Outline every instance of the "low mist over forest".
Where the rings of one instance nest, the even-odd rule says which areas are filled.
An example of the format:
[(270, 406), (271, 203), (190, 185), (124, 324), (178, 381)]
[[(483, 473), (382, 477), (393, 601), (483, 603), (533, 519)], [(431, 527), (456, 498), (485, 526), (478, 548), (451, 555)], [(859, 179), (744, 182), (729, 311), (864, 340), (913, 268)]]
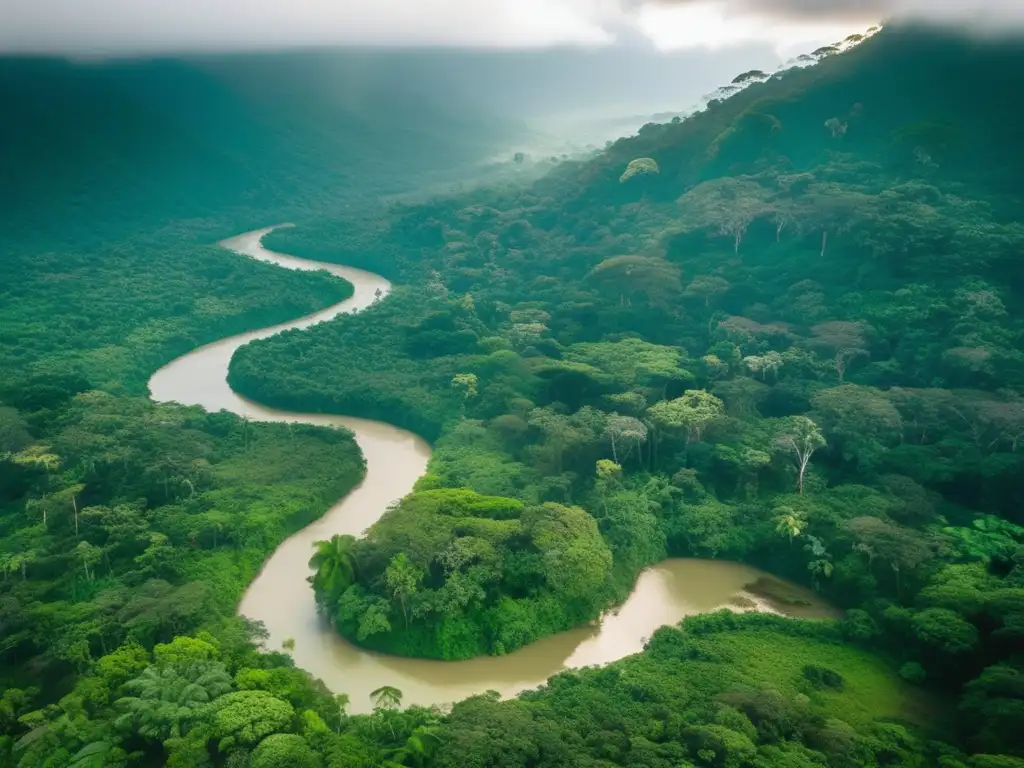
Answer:
[(212, 55), (149, 60), (109, 59), (0, 58), (0, 98), (17, 108), (0, 127), (0, 165), (5, 183), (0, 195), (0, 222), (10, 238), (34, 237), (45, 246), (62, 237), (68, 242), (151, 233), (175, 220), (200, 219), (227, 224), (217, 235), (265, 223), (266, 218), (329, 214), (386, 195), (475, 182), (482, 164), (509, 163), (517, 151), (539, 160), (617, 138), (623, 123), (632, 131), (658, 110), (692, 108), (736, 73), (736, 67), (775, 66), (778, 56), (765, 47), (703, 61), (695, 52), (663, 55), (638, 42), (629, 46), (598, 50), (506, 51), (327, 49), (318, 51)]

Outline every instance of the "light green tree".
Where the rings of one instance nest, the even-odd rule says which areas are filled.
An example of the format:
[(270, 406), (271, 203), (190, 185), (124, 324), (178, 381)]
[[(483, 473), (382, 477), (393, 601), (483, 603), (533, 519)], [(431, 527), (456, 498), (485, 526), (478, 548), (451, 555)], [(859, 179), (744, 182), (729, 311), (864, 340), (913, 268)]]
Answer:
[(693, 375), (679, 366), (685, 355), (680, 348), (650, 343), (634, 338), (611, 342), (589, 342), (574, 344), (565, 353), (566, 360), (592, 366), (613, 377), (619, 385), (625, 389), (650, 388), (659, 390), (662, 400), (668, 383), (692, 381)]
[(587, 439), (587, 432), (575, 424), (573, 418), (560, 414), (549, 408), (536, 408), (529, 412), (528, 425), (541, 431), (545, 437), (544, 447), (546, 453), (550, 455), (555, 473), (560, 475), (563, 470), (564, 457), (570, 448), (583, 442)]
[(596, 462), (596, 489), (602, 503), (606, 517), (608, 513), (608, 507), (607, 498), (609, 490), (616, 484), (621, 476), (622, 471), (622, 467), (615, 462), (607, 459), (601, 459)]
[(596, 462), (596, 476), (599, 482), (612, 482), (621, 476), (622, 467), (615, 462), (607, 459), (601, 459)]
[(271, 734), (288, 731), (291, 727), (295, 712), (291, 704), (265, 691), (255, 690), (245, 690), (226, 694), (218, 698), (213, 705), (214, 712), (213, 735), (220, 740), (218, 746), (223, 753), (238, 747), (252, 747)]
[(741, 243), (751, 223), (756, 219), (769, 213), (771, 209), (769, 203), (770, 191), (752, 179), (735, 177), (724, 177), (702, 183), (690, 190), (677, 201), (681, 209), (684, 223), (690, 228), (713, 227), (722, 235), (733, 239), (734, 253), (738, 254)]
[(478, 395), (478, 379), (476, 375), (471, 373), (461, 373), (454, 376), (451, 383), (452, 388), (459, 392), (464, 400), (468, 400)]
[(523, 528), (542, 557), (544, 577), (548, 584), (564, 601), (591, 604), (600, 596), (611, 572), (612, 554), (600, 533), (595, 519), (579, 507), (571, 507), (553, 503), (547, 503), (540, 506), (529, 508), (522, 517)]
[(372, 635), (392, 631), (392, 626), (389, 620), (390, 603), (382, 598), (377, 598), (369, 604), (360, 616), (357, 637), (360, 641), (364, 641)]
[(653, 305), (665, 305), (682, 293), (679, 268), (674, 264), (658, 256), (636, 255), (622, 255), (606, 259), (593, 268), (588, 275), (588, 279), (618, 298), (620, 305), (624, 307), (631, 305), (633, 296), (643, 296)]
[(620, 459), (624, 461), (628, 457), (634, 445), (635, 445), (639, 454), (640, 447), (647, 439), (648, 431), (645, 425), (638, 419), (613, 413), (608, 419), (603, 435), (609, 440), (611, 444), (614, 464), (618, 465), (620, 461), (619, 449), (624, 446), (625, 450)]
[(40, 490), (41, 498), (33, 501), (33, 505), (41, 511), (43, 526), (47, 524), (48, 495), (53, 474), (59, 471), (61, 463), (60, 456), (50, 451), (50, 446), (38, 444), (28, 447), (21, 451), (11, 455), (11, 460), (16, 464), (27, 466), (35, 466), (45, 470), (45, 479)]
[(795, 538), (801, 535), (807, 523), (800, 513), (790, 507), (785, 506), (774, 509), (775, 515), (774, 519), (776, 532), (780, 534), (788, 536), (790, 543)]
[(744, 358), (743, 361), (747, 368), (754, 373), (760, 374), (762, 380), (766, 380), (769, 373), (774, 377), (776, 376), (778, 371), (784, 364), (784, 360), (780, 354), (774, 350), (770, 350), (763, 355), (752, 355)]
[(170, 664), (179, 663), (186, 664), (195, 662), (216, 660), (219, 654), (218, 648), (212, 643), (202, 639), (185, 636), (177, 636), (169, 643), (156, 645), (153, 649), (153, 657), (157, 664)]
[(424, 575), (422, 570), (414, 564), (403, 551), (393, 557), (384, 573), (384, 581), (393, 598), (399, 602), (407, 628), (409, 621), (409, 601), (415, 596), (418, 591), (419, 584)]
[(688, 390), (679, 398), (658, 403), (648, 409), (648, 416), (662, 428), (685, 430), (689, 440), (699, 442), (704, 429), (713, 420), (724, 412), (724, 403), (718, 398), (704, 390)]
[(695, 278), (686, 288), (684, 295), (690, 297), (695, 297), (703, 300), (705, 308), (709, 308), (712, 301), (728, 292), (731, 287), (730, 283), (722, 277), (715, 275), (702, 275)]
[(812, 578), (812, 584), (816, 592), (820, 587), (820, 577), (830, 578), (833, 571), (832, 557), (820, 539), (807, 533), (808, 543), (804, 546), (804, 550), (810, 553), (812, 559), (807, 566)]
[(322, 768), (322, 760), (311, 748), (304, 738), (296, 734), (275, 733), (268, 736), (261, 741), (253, 751), (249, 763), (250, 768)]
[(776, 451), (789, 455), (794, 461), (798, 471), (797, 487), (799, 494), (803, 495), (806, 469), (813, 454), (826, 444), (825, 438), (815, 422), (806, 416), (793, 416), (784, 421), (774, 443)]
[(656, 175), (660, 173), (660, 168), (655, 160), (647, 157), (633, 159), (630, 161), (619, 179), (620, 183), (625, 183), (636, 176), (652, 175)]
[(869, 356), (867, 336), (871, 329), (864, 322), (830, 321), (812, 326), (812, 336), (808, 343), (811, 348), (825, 353), (832, 357), (832, 363), (841, 384), (844, 380), (846, 372), (852, 362), (858, 358)]
[(34, 550), (27, 550), (21, 552), (13, 553), (8, 555), (6, 560), (5, 571), (16, 571), (20, 569), (23, 581), (27, 580), (27, 567), (38, 560), (38, 553)]
[(81, 561), (86, 580), (90, 581), (95, 578), (95, 574), (91, 567), (101, 560), (102, 554), (102, 549), (85, 541), (80, 541), (75, 548), (76, 557)]

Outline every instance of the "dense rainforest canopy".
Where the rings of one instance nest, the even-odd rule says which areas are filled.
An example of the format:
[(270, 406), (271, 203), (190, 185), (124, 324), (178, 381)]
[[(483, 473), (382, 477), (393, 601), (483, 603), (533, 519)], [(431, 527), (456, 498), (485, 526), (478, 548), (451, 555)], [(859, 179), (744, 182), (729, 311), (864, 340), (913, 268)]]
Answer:
[[(258, 653), (259, 632), (230, 613), (265, 554), (358, 481), (363, 465), (348, 435), (309, 428), (249, 425), (234, 417), (134, 399), (148, 372), (189, 344), (344, 296), (345, 286), (322, 276), (295, 276), (198, 250), (194, 268), (237, 270), (210, 323), (194, 320), (204, 278), (181, 277), (181, 304), (169, 311), (159, 272), (127, 293), (101, 272), (77, 277), (93, 332), (72, 338), (41, 321), (68, 300), (58, 266), (14, 261), (22, 288), (3, 303), (17, 330), (2, 337), (0, 556), (6, 578), (0, 585), (0, 765), (28, 766), (649, 766), (919, 766), (1013, 768), (1024, 765), (1024, 530), (1020, 478), (1024, 473), (1024, 358), (1020, 118), (1021, 56), (1014, 47), (888, 29), (846, 53), (818, 52), (813, 68), (737, 78), (745, 88), (688, 119), (646, 127), (587, 162), (567, 163), (535, 184), (492, 188), (273, 232), (266, 244), (292, 254), (369, 268), (400, 283), (390, 298), (359, 314), (248, 345), (232, 360), (231, 385), (270, 405), (367, 415), (411, 428), (436, 443), (429, 473), (361, 539), (337, 537), (310, 552), (320, 609), (355, 643), (400, 654), (450, 659), (502, 653), (594, 617), (627, 594), (641, 568), (672, 555), (744, 559), (811, 586), (847, 612), (840, 622), (721, 612), (658, 630), (643, 653), (599, 669), (565, 672), (513, 702), (479, 695), (446, 709), (401, 708), (401, 691), (382, 686), (372, 715), (356, 716), (281, 652)], [(283, 289), (254, 305), (254, 280)], [(97, 252), (97, 269), (115, 271), (119, 254)], [(103, 308), (115, 294), (131, 309), (121, 316)]]

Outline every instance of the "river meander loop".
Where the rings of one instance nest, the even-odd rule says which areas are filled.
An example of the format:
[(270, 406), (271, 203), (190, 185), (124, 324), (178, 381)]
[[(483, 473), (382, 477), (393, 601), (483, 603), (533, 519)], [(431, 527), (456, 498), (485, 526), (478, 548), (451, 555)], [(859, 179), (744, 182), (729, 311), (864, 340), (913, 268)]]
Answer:
[[(743, 587), (765, 574), (749, 566), (725, 561), (686, 559), (669, 560), (642, 572), (628, 601), (594, 626), (563, 632), (505, 656), (446, 662), (393, 657), (361, 649), (345, 641), (317, 613), (313, 593), (307, 579), (314, 542), (338, 534), (360, 535), (384, 513), (388, 505), (409, 493), (426, 468), (431, 449), (422, 438), (386, 423), (341, 415), (296, 413), (266, 407), (235, 394), (226, 381), (233, 352), (250, 341), (328, 321), (344, 313), (357, 312), (386, 297), (392, 285), (385, 279), (367, 271), (279, 254), (263, 248), (261, 240), (274, 226), (227, 239), (219, 244), (236, 253), (293, 270), (325, 270), (352, 283), (355, 292), (350, 298), (303, 318), (220, 340), (192, 351), (158, 370), (148, 382), (153, 400), (200, 406), (212, 412), (223, 409), (253, 421), (302, 423), (350, 429), (365, 457), (368, 470), (362, 483), (318, 520), (279, 545), (247, 590), (238, 609), (242, 615), (264, 623), (270, 636), (266, 646), (279, 650), (284, 639), (294, 639), (293, 657), (297, 665), (323, 680), (334, 692), (350, 695), (349, 712), (359, 713), (371, 710), (370, 691), (387, 684), (403, 690), (405, 704), (445, 704), (492, 689), (508, 696), (539, 685), (562, 669), (606, 663), (638, 651), (657, 627), (679, 621), (683, 616), (733, 605), (740, 596), (761, 610), (780, 610), (745, 592)], [(831, 616), (831, 610), (808, 592), (802, 591), (809, 604), (785, 612), (807, 616)]]

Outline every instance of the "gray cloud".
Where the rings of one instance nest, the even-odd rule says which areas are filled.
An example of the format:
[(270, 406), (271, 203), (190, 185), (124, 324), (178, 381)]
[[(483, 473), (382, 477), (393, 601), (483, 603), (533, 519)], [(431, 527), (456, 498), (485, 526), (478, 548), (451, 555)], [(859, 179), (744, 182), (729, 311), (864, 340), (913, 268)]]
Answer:
[(1024, 0), (632, 0), (634, 6), (652, 4), (665, 6), (708, 5), (713, 4), (725, 7), (727, 13), (739, 16), (757, 16), (795, 21), (861, 21), (867, 19), (894, 21), (914, 20), (977, 25), (981, 27), (994, 27), (1008, 23), (1024, 25)]
[(625, 17), (619, 0), (256, 0), (6, 0), (0, 0), (0, 52), (119, 53), (239, 49), (315, 45), (430, 45), (497, 48), (541, 47), (557, 44), (599, 45), (613, 40), (606, 27)]
[(124, 54), (293, 47), (315, 45), (420, 46), (428, 45), (491, 48), (533, 48), (557, 45), (600, 45), (610, 43), (626, 29), (644, 29), (640, 21), (645, 9), (661, 6), (710, 8), (721, 17), (749, 25), (752, 19), (768, 19), (774, 24), (859, 23), (888, 18), (909, 18), (972, 23), (997, 29), (1024, 23), (1024, 0), (256, 0), (0, 0), (0, 53)]

